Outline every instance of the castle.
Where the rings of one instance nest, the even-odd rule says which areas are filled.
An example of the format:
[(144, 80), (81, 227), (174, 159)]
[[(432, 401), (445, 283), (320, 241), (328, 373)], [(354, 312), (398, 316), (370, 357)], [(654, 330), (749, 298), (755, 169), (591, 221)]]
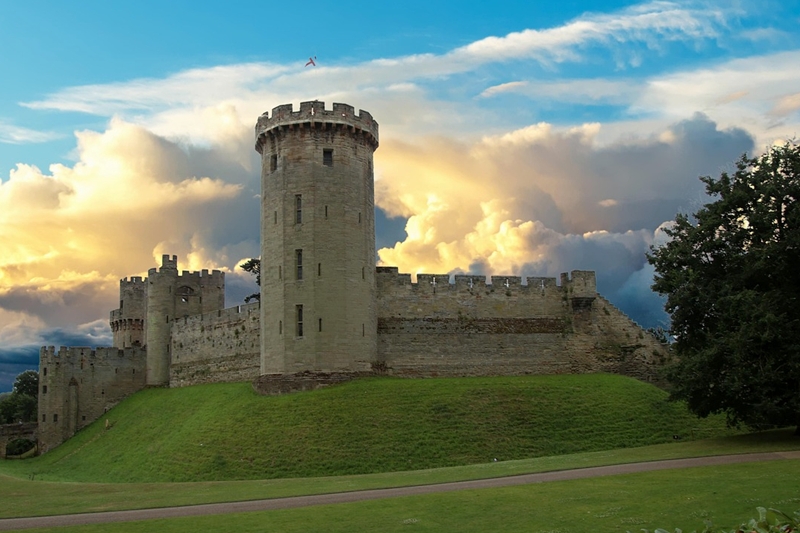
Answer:
[(40, 354), (39, 439), (41, 452), (54, 448), (128, 395), (148, 386), (181, 387), (200, 383), (250, 381), (258, 391), (269, 394), (311, 388), (363, 375), (382, 374), (410, 377), (516, 375), (520, 374), (615, 372), (650, 381), (667, 354), (665, 347), (596, 292), (594, 271), (574, 271), (559, 278), (496, 276), (419, 274), (416, 280), (392, 267), (376, 267), (373, 155), (379, 144), (378, 125), (369, 113), (336, 102), (329, 111), (321, 101), (301, 102), (298, 112), (290, 105), (280, 105), (257, 119), (255, 148), (261, 155), (261, 302), (225, 309), (223, 271), (178, 272), (176, 256), (163, 255), (160, 268), (150, 268), (147, 278), (133, 277), (120, 280), (120, 308), (110, 312), (113, 348), (43, 347)]

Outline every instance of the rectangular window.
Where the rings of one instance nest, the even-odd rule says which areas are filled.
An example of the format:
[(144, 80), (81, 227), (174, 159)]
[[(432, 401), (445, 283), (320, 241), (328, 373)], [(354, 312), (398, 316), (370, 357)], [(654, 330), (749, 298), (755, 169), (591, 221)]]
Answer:
[(274, 224), (277, 224), (278, 220), (277, 219), (277, 211), (274, 211)]
[(296, 337), (303, 337), (303, 305), (296, 305), (296, 315), (297, 319), (296, 332)]
[(358, 218), (358, 222), (360, 225), (361, 221), (361, 214), (359, 211)]
[(318, 321), (318, 328), (319, 332), (322, 332), (322, 318), (319, 318)]
[(324, 149), (323, 152), (323, 165), (328, 166), (333, 166), (333, 150), (331, 149)]
[(296, 265), (296, 280), (303, 280), (303, 253), (302, 249), (295, 249)]
[(42, 389), (42, 393), (45, 394), (47, 393), (47, 386), (45, 385), (43, 385)]
[(278, 268), (279, 280), (283, 279), (282, 278), (282, 266), (279, 265)]
[(58, 414), (53, 414), (53, 423), (58, 422)]
[(47, 376), (47, 367), (44, 367), (43, 370), (43, 376)]
[(301, 224), (302, 222), (302, 195), (297, 194), (299, 195), (295, 195), (296, 219), (296, 224)]
[(324, 211), (325, 214), (324, 215), (327, 220), (328, 216), (328, 207), (326, 204)]
[(282, 335), (282, 321), (279, 321), (279, 335)]
[(42, 414), (42, 422), (46, 422), (46, 414)]
[(273, 172), (277, 170), (277, 161), (278, 159), (276, 154), (272, 154), (270, 160), (270, 171)]
[(318, 263), (318, 276), (321, 276), (321, 263)]

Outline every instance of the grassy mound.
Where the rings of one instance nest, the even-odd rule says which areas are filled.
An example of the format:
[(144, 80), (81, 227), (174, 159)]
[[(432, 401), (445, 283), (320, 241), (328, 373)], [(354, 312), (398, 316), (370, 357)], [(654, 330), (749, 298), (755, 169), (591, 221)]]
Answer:
[(430, 468), (647, 445), (672, 441), (674, 436), (702, 438), (729, 433), (722, 418), (699, 420), (688, 413), (682, 404), (667, 402), (665, 391), (632, 379), (611, 374), (414, 380), (384, 378), (366, 379), (316, 391), (275, 397), (256, 396), (248, 383), (207, 385), (175, 389), (148, 389), (131, 397), (106, 414), (112, 428), (104, 429), (105, 419), (98, 421), (58, 448), (19, 467), (44, 480), (126, 482), (256, 479), (354, 474)]

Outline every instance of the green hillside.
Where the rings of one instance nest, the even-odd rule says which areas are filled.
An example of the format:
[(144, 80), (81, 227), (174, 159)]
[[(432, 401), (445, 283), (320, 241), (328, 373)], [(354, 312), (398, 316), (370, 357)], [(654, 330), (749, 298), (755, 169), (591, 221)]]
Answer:
[(23, 461), (3, 470), (32, 473), (40, 480), (125, 482), (225, 480), (353, 474), (430, 468), (647, 445), (672, 441), (674, 436), (702, 438), (728, 433), (722, 418), (699, 420), (688, 413), (682, 404), (666, 402), (666, 392), (636, 380), (614, 375), (567, 375), (487, 378), (430, 379), (418, 380), (383, 378), (366, 379), (311, 392), (272, 397), (256, 396), (248, 383), (207, 385), (175, 389), (148, 389), (131, 397), (106, 414), (112, 428), (104, 430), (104, 418), (82, 431), (67, 443), (39, 458)]

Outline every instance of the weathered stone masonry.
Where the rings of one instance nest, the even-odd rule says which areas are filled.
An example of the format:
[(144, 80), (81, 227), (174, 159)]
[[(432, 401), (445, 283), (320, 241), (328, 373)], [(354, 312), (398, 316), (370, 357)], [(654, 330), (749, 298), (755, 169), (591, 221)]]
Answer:
[(273, 394), (314, 388), (374, 373), (411, 377), (519, 375), (524, 374), (614, 372), (652, 381), (667, 354), (665, 347), (596, 292), (594, 271), (574, 271), (556, 278), (500, 276), (418, 274), (416, 281), (392, 267), (375, 267), (373, 151), (378, 148), (378, 125), (370, 114), (342, 103), (325, 110), (324, 101), (303, 102), (296, 112), (291, 105), (279, 106), (257, 119), (256, 148), (262, 158), (261, 232), (262, 238), (261, 303), (224, 308), (224, 272), (179, 272), (177, 256), (163, 255), (161, 267), (149, 269), (148, 276), (120, 280), (120, 308), (110, 312), (114, 348), (42, 348), (40, 357), (39, 436), (41, 450), (52, 449), (128, 395), (147, 386), (186, 386), (200, 383), (251, 381), (259, 392)]

